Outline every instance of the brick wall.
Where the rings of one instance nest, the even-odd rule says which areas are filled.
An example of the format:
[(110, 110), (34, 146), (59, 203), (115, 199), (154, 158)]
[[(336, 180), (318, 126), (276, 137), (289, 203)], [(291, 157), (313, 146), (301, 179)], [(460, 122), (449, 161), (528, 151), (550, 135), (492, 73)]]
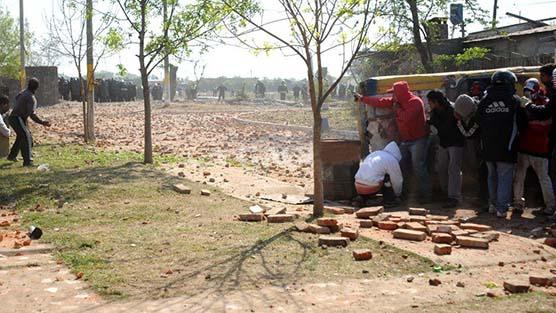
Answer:
[(59, 102), (58, 81), (58, 76), (57, 67), (51, 67), (42, 66), (38, 67), (26, 67), (26, 74), (28, 79), (32, 77), (36, 77), (40, 81), (40, 86), (36, 93), (37, 102), (39, 106), (48, 106), (53, 105)]

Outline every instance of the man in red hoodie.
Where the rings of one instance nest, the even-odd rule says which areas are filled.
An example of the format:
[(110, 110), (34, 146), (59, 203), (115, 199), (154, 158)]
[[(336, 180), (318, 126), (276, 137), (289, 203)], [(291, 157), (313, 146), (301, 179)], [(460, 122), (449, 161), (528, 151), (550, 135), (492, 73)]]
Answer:
[(369, 106), (380, 108), (393, 108), (396, 115), (396, 122), (398, 129), (400, 140), (400, 148), (402, 155), (402, 169), (406, 177), (408, 163), (411, 162), (414, 173), (417, 175), (419, 188), (419, 196), (421, 201), (425, 202), (430, 199), (431, 192), (430, 188), (429, 175), (426, 162), (426, 152), (428, 145), (428, 131), (423, 101), (418, 97), (411, 93), (408, 83), (404, 81), (393, 83), (393, 88), (387, 91), (392, 94), (392, 97), (386, 97), (366, 96), (356, 95), (359, 100)]

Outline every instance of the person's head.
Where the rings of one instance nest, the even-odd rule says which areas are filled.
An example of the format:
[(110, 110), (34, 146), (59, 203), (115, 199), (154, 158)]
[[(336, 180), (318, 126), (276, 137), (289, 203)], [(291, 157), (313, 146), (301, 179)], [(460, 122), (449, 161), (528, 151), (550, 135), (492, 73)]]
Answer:
[(9, 99), (8, 97), (4, 95), (0, 95), (0, 114), (3, 114), (9, 111), (10, 107), (9, 103)]
[(555, 64), (550, 63), (544, 65), (540, 67), (539, 71), (540, 75), (540, 79), (543, 85), (547, 87), (552, 87), (553, 77), (553, 73), (556, 68)]
[(406, 81), (399, 81), (394, 83), (391, 89), (387, 90), (387, 93), (392, 93), (392, 98), (393, 102), (397, 102), (402, 103), (408, 101), (411, 96), (409, 85)]
[(37, 78), (33, 77), (34, 78), (29, 79), (27, 87), (30, 91), (34, 93), (39, 87), (39, 80)]
[(449, 104), (449, 103), (445, 96), (441, 91), (437, 90), (433, 90), (429, 92), (428, 92), (427, 96), (428, 102), (432, 110), (433, 109), (443, 109), (450, 105)]
[(540, 90), (540, 85), (539, 81), (535, 78), (529, 78), (525, 83), (523, 93), (524, 91), (524, 96), (532, 100), (537, 98), (539, 94)]
[(495, 86), (510, 86), (515, 88), (515, 85), (517, 81), (517, 78), (514, 73), (508, 70), (499, 70), (501, 71), (497, 71), (492, 75), (491, 79), (491, 83)]
[(466, 120), (470, 118), (476, 110), (477, 106), (477, 101), (472, 97), (465, 94), (461, 94), (455, 101), (454, 106), (454, 115), (456, 119), (461, 120), (461, 119)]

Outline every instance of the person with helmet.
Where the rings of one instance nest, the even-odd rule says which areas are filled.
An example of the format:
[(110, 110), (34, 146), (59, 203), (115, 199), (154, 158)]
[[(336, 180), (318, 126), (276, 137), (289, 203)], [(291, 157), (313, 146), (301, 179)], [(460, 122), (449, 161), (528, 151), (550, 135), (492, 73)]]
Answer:
[(551, 152), (549, 136), (551, 131), (553, 122), (551, 109), (538, 80), (535, 78), (531, 78), (526, 81), (524, 89), (524, 94), (528, 101), (525, 107), (525, 111), (527, 118), (527, 126), (520, 132), (518, 143), (518, 148), (517, 169), (515, 174), (514, 187), (514, 206), (518, 209), (523, 209), (525, 201), (523, 198), (523, 190), (526, 173), (528, 168), (532, 167), (538, 177), (546, 207), (544, 211), (547, 214), (553, 214), (556, 203), (551, 179), (548, 172), (549, 168), (549, 160)]
[(487, 89), (486, 95), (479, 103), (477, 111), (477, 120), (480, 130), (482, 155), (487, 164), (488, 171), (489, 207), (489, 213), (496, 213), (497, 217), (505, 217), (512, 200), (512, 188), (514, 167), (517, 160), (517, 141), (520, 128), (526, 120), (524, 113), (520, 106), (520, 100), (516, 95), (515, 85), (517, 81), (515, 74), (507, 70), (502, 70), (494, 73), (491, 78), (491, 85)]

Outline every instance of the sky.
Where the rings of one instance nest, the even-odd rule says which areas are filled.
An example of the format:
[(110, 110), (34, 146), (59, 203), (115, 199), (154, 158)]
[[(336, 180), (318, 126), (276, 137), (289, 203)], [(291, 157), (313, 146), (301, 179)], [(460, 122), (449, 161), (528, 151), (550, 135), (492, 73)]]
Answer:
[[(205, 77), (234, 76), (246, 77), (289, 78), (301, 79), (307, 77), (304, 65), (297, 56), (286, 56), (276, 50), (267, 55), (263, 53), (256, 56), (250, 49), (224, 45), (216, 45), (200, 57), (200, 64), (206, 64)], [(518, 19), (506, 16), (506, 12), (510, 12), (523, 15), (530, 18), (537, 19), (556, 17), (556, 0), (499, 0), (498, 7), (499, 25), (507, 25), (519, 23)], [(37, 36), (47, 36), (44, 16), (52, 14), (56, 0), (23, 0), (24, 4), (26, 20), (29, 26), (29, 30)], [(106, 59), (96, 69), (117, 72), (117, 64), (123, 64), (130, 73), (138, 74), (137, 45), (130, 45), (116, 55)], [(341, 67), (342, 61), (338, 52), (331, 52), (325, 61), (332, 75), (337, 75)], [(19, 0), (0, 0), (0, 4), (8, 10), (12, 17), (19, 20)], [(186, 62), (179, 65), (178, 78), (193, 78), (193, 63)], [(76, 76), (74, 67), (69, 60), (61, 60), (59, 67), (59, 72), (71, 76)], [(276, 16), (280, 13), (273, 0), (261, 0), (265, 13)], [(482, 0), (481, 3), (490, 14), (492, 10), (494, 0)], [(480, 25), (469, 25), (467, 31), (476, 31), (481, 30)], [(259, 34), (259, 39), (272, 41), (263, 34)], [(161, 76), (161, 70), (155, 70), (154, 74)]]

